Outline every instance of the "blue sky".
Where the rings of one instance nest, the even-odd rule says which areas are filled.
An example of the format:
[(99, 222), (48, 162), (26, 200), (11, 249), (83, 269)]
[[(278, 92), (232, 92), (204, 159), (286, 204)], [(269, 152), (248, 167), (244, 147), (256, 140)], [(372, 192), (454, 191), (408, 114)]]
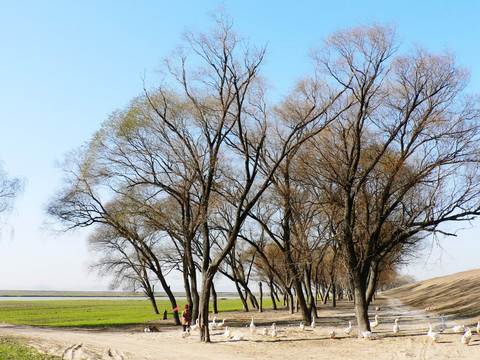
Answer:
[[(208, 30), (212, 25), (210, 14), (221, 4), (233, 19), (236, 30), (256, 45), (267, 44), (268, 50), (263, 72), (272, 85), (272, 93), (277, 96), (287, 93), (297, 79), (310, 70), (309, 50), (337, 29), (375, 23), (395, 26), (403, 47), (407, 49), (417, 43), (433, 51), (452, 50), (457, 56), (458, 62), (472, 72), (469, 91), (480, 94), (480, 26), (480, 2), (476, 1), (270, 1), (131, 1), (0, 1), (0, 160), (8, 174), (26, 179), (25, 190), (18, 200), (15, 209), (1, 229), (0, 246), (0, 289), (36, 289), (87, 290), (105, 289), (109, 282), (87, 272), (88, 255), (84, 232), (58, 236), (45, 229), (44, 207), (61, 182), (61, 172), (56, 165), (68, 151), (88, 141), (108, 115), (142, 92), (142, 76), (146, 77), (147, 85), (154, 86), (159, 79), (157, 71), (162, 60), (179, 44), (186, 29)], [(472, 229), (461, 231), (458, 238), (441, 240), (442, 250), (435, 247), (430, 254), (407, 268), (406, 272), (420, 279), (447, 274), (479, 267), (476, 257), (480, 248), (477, 234), (480, 224), (477, 220)]]

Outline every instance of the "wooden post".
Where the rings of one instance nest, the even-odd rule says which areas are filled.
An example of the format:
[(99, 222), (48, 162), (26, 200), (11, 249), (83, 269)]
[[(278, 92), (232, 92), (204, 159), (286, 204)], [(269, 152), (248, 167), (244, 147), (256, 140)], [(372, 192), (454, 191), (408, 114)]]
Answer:
[(259, 312), (262, 313), (263, 311), (263, 295), (262, 286), (262, 282), (259, 282)]

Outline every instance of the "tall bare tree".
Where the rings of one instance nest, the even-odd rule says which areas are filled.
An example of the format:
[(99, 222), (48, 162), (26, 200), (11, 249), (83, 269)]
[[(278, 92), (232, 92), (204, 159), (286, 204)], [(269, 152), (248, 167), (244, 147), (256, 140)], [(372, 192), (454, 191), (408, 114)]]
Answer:
[(356, 315), (360, 331), (369, 330), (368, 309), (377, 280), (379, 267), (393, 253), (406, 253), (429, 234), (455, 235), (446, 225), (470, 220), (480, 213), (479, 124), (479, 104), (477, 100), (466, 95), (464, 90), (468, 80), (468, 73), (456, 64), (451, 54), (432, 54), (423, 49), (417, 48), (402, 56), (394, 56), (397, 49), (394, 31), (387, 27), (374, 26), (354, 28), (337, 32), (327, 39), (323, 48), (316, 53), (317, 68), (338, 85), (346, 88), (345, 96), (353, 104), (342, 115), (339, 121), (330, 124), (328, 136), (320, 136), (310, 143), (313, 152), (306, 165), (310, 167), (311, 179), (320, 188), (329, 183), (337, 196), (341, 217), (341, 229), (338, 241), (354, 290)]
[[(255, 49), (249, 46), (232, 31), (231, 24), (226, 18), (219, 16), (216, 30), (209, 34), (187, 34), (187, 45), (176, 59), (170, 59), (167, 67), (182, 89), (197, 125), (195, 129), (191, 129), (190, 135), (181, 138), (184, 147), (190, 149), (187, 140), (194, 138), (203, 145), (204, 153), (192, 157), (195, 161), (193, 168), (198, 174), (199, 188), (199, 208), (203, 221), (200, 227), (202, 242), (202, 280), (199, 317), (202, 341), (210, 342), (207, 323), (209, 292), (215, 275), (221, 263), (233, 248), (247, 215), (271, 183), (273, 175), (289, 153), (301, 145), (308, 136), (321, 130), (325, 123), (324, 115), (335, 99), (329, 91), (317, 98), (313, 96), (304, 102), (304, 110), (286, 125), (277, 127), (269, 121), (269, 111), (264, 99), (264, 84), (259, 72), (265, 53), (265, 48)], [(231, 207), (231, 223), (221, 251), (213, 257), (211, 250), (211, 227), (218, 200)], [(273, 136), (282, 127), (282, 142), (274, 148), (267, 147), (270, 141), (267, 135)], [(162, 109), (156, 111), (167, 126), (171, 126)], [(265, 152), (269, 152), (271, 162), (262, 164)], [(315, 89), (314, 95), (318, 95), (319, 89)]]

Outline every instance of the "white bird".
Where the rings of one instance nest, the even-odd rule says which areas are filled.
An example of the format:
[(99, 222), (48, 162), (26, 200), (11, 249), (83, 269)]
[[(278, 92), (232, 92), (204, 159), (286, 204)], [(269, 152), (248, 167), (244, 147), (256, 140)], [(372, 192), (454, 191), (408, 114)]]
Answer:
[(462, 336), (461, 340), (463, 344), (468, 345), (472, 337), (472, 333), (470, 328), (467, 327), (465, 332)]
[(276, 323), (272, 323), (271, 332), (271, 336), (274, 338), (278, 337), (277, 336)]
[(343, 330), (345, 334), (346, 333), (347, 335), (351, 335), (350, 334), (353, 328), (351, 324), (351, 321), (349, 321), (349, 326)]
[(218, 328), (218, 324), (216, 322), (216, 316), (214, 316), (212, 322), (209, 323), (209, 328), (210, 330), (214, 330)]
[(199, 321), (200, 320), (196, 319), (196, 323), (195, 324), (191, 326), (191, 330), (194, 331), (199, 329)]
[(220, 329), (222, 329), (225, 324), (225, 322), (226, 318), (223, 318), (222, 322), (217, 324), (217, 328)]
[(331, 339), (335, 339), (335, 337), (336, 335), (334, 330), (331, 330), (329, 333), (330, 340)]
[(224, 335), (227, 339), (231, 339), (233, 335), (231, 331), (228, 328), (228, 326), (225, 326), (225, 330)]
[(316, 324), (315, 323), (315, 318), (313, 318), (311, 323), (311, 327), (312, 329), (315, 328)]
[(305, 329), (305, 323), (302, 321), (299, 326), (301, 331), (304, 331)]
[(476, 330), (479, 335), (480, 333), (480, 319), (477, 319), (477, 323)]
[(433, 341), (434, 342), (438, 341), (440, 334), (432, 329), (432, 325), (429, 323), (428, 322), (429, 328), (427, 334)]
[(254, 323), (254, 318), (252, 314), (252, 316), (250, 325), (250, 329), (251, 333), (256, 333), (256, 327)]
[(393, 326), (393, 332), (394, 334), (398, 334), (400, 330), (399, 327), (398, 323), (399, 319), (400, 318), (396, 318), (395, 321), (394, 325)]
[(444, 319), (444, 315), (441, 315), (441, 317), (442, 323), (435, 326), (434, 329), (436, 331), (440, 333), (444, 333), (443, 332), (447, 327), (447, 326)]
[(456, 325), (452, 327), (453, 332), (456, 333), (461, 333), (465, 332), (465, 326), (463, 325)]
[(364, 331), (363, 330), (362, 335), (365, 340), (374, 340), (378, 339), (378, 336), (374, 333), (370, 331)]
[(268, 331), (267, 327), (264, 327), (262, 330), (262, 335), (267, 336), (268, 335)]
[(371, 322), (370, 323), (370, 327), (371, 329), (375, 329), (379, 324), (378, 317), (379, 319), (379, 315), (377, 313), (375, 316), (375, 321)]
[(187, 328), (187, 330), (182, 332), (181, 335), (182, 338), (186, 338), (186, 337), (190, 336), (190, 329)]

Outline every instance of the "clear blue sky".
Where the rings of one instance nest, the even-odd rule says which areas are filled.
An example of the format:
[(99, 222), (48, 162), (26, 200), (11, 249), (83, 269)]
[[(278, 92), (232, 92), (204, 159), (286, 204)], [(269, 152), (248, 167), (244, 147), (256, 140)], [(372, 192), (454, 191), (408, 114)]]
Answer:
[[(0, 158), (7, 173), (27, 179), (25, 190), (17, 202), (15, 210), (8, 218), (8, 226), (2, 225), (0, 243), (0, 289), (59, 289), (70, 290), (105, 289), (108, 282), (87, 272), (88, 255), (84, 233), (80, 232), (66, 236), (54, 236), (43, 228), (45, 219), (44, 207), (61, 182), (61, 173), (55, 163), (62, 160), (65, 153), (87, 141), (111, 112), (124, 106), (142, 91), (142, 75), (146, 76), (147, 84), (153, 86), (158, 79), (157, 70), (162, 59), (179, 44), (185, 29), (205, 30), (211, 27), (210, 13), (223, 3), (216, 1), (48, 1), (0, 1)], [(378, 23), (396, 26), (398, 36), (406, 48), (418, 43), (433, 51), (452, 50), (457, 56), (459, 62), (471, 71), (470, 91), (480, 93), (480, 1), (297, 1), (223, 1), (224, 8), (233, 19), (236, 30), (255, 44), (268, 44), (268, 56), (263, 70), (277, 95), (285, 94), (299, 77), (310, 69), (308, 54), (311, 47), (339, 28)], [(423, 258), (405, 271), (421, 279), (480, 267), (476, 257), (480, 248), (478, 233), (480, 222), (474, 228), (460, 232), (458, 238), (442, 240), (444, 253), (435, 248), (429, 258)]]

